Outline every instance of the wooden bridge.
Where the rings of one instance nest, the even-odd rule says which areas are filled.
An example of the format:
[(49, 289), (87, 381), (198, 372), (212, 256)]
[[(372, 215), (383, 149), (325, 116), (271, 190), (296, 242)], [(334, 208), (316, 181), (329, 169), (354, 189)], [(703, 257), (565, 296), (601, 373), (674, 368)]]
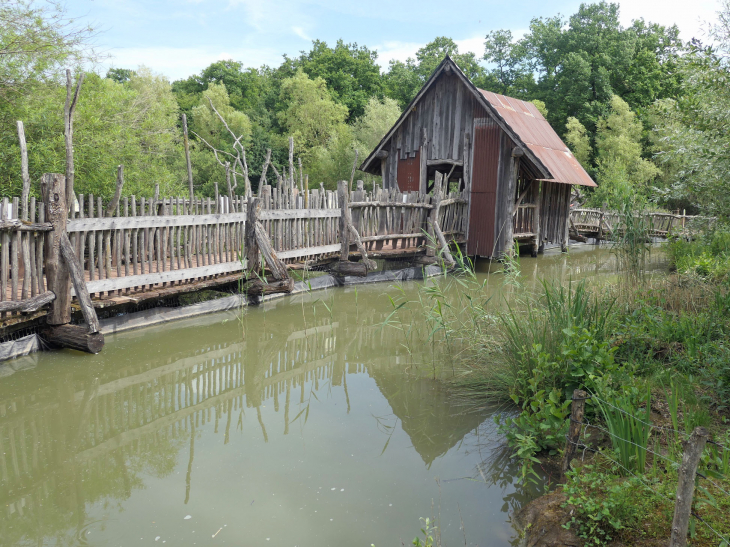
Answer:
[[(611, 239), (623, 233), (625, 226), (625, 216), (619, 213), (602, 209), (580, 208), (571, 209), (569, 232), (572, 238), (577, 239), (594, 238), (598, 240)], [(690, 232), (690, 226), (694, 230), (707, 227), (715, 220), (707, 217), (693, 216), (654, 211), (638, 214), (634, 217), (641, 223), (641, 229), (648, 238), (666, 238), (672, 236), (687, 236)]]

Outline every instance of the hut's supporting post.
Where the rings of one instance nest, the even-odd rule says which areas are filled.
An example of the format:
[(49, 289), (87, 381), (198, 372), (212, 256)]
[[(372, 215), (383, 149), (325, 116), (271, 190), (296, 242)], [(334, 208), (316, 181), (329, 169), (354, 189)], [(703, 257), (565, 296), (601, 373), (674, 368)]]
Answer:
[(570, 212), (571, 192), (569, 186), (566, 194), (565, 211), (566, 216), (564, 224), (564, 229), (561, 246), (561, 252), (567, 252), (569, 247), (569, 238), (570, 216)]
[(577, 389), (573, 393), (569, 430), (567, 436), (563, 462), (562, 463), (562, 472), (564, 476), (570, 468), (570, 463), (573, 457), (580, 438), (580, 434), (585, 408), (585, 402), (587, 398), (587, 392)]
[(502, 244), (503, 252), (511, 256), (514, 252), (515, 245), (514, 240), (514, 220), (519, 206), (525, 195), (524, 193), (515, 203), (514, 201), (517, 188), (517, 182), (519, 171), (519, 162), (524, 152), (521, 147), (515, 147), (511, 153), (511, 159), (509, 167), (509, 174), (507, 187), (505, 188), (504, 195), (509, 201), (510, 206), (505, 217), (504, 226), (501, 227), (503, 235)]
[(428, 232), (429, 240), (426, 252), (426, 256), (432, 257), (436, 256), (436, 249), (437, 235), (433, 227), (437, 224), (441, 200), (442, 200), (442, 186), (443, 176), (440, 172), (436, 172), (434, 178), (433, 195), (431, 201), (432, 208), (429, 214), (428, 223)]
[(684, 451), (680, 468), (676, 496), (675, 508), (671, 531), (669, 547), (684, 547), (686, 543), (695, 485), (696, 470), (709, 435), (708, 431), (702, 427), (696, 427), (688, 440), (684, 442)]
[(425, 195), (427, 191), (428, 182), (427, 177), (427, 158), (428, 156), (426, 142), (427, 144), (427, 131), (425, 127), (422, 128), (421, 143), (419, 153), (419, 192)]
[[(540, 222), (542, 198), (543, 184), (537, 180), (538, 188), (535, 205), (533, 222), (534, 240), (532, 252), (532, 257), (536, 257), (540, 251), (541, 241), (541, 233)], [(568, 212), (568, 217), (570, 220), (570, 209)]]

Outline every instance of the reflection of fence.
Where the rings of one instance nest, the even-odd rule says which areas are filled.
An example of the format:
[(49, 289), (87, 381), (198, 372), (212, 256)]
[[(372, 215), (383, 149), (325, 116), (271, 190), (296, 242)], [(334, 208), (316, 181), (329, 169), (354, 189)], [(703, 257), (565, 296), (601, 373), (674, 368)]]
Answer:
[[(589, 396), (585, 391), (575, 389), (572, 399), (570, 420), (562, 468), (564, 473), (570, 468), (570, 462), (577, 449), (597, 453), (636, 478), (655, 495), (674, 504), (674, 515), (671, 530), (670, 547), (684, 547), (686, 543), (691, 515), (699, 521), (720, 540), (722, 545), (730, 545), (730, 539), (723, 536), (693, 510), (693, 499), (695, 492), (695, 482), (698, 477), (707, 481), (723, 494), (730, 499), (730, 493), (709, 478), (707, 474), (697, 473), (703, 451), (708, 442), (715, 445), (730, 455), (730, 448), (721, 445), (709, 439), (709, 432), (703, 427), (696, 427), (690, 435), (672, 428), (656, 426), (618, 407), (594, 395)], [(646, 453), (663, 460), (678, 470), (678, 484), (674, 501), (658, 491), (642, 478), (643, 470), (637, 468), (638, 474), (633, 472), (624, 465), (607, 455), (604, 451), (594, 449), (586, 444), (586, 440), (581, 438), (589, 427), (596, 429), (628, 447), (643, 458), (638, 458), (634, 461), (644, 461)], [(646, 437), (647, 442), (652, 429), (664, 430), (686, 439), (683, 444), (684, 450), (681, 463), (664, 454), (657, 453), (643, 444), (619, 436), (610, 430), (588, 422), (585, 417), (585, 400), (594, 400), (622, 414), (647, 430)], [(705, 500), (716, 507), (714, 500)], [(727, 457), (722, 457), (722, 461), (727, 462)], [(701, 491), (708, 492), (702, 486)], [(646, 417), (650, 416), (647, 408)]]
[[(306, 404), (305, 384), (312, 383), (315, 390), (329, 381), (334, 385), (346, 385), (345, 364), (338, 359), (335, 334), (338, 324), (322, 324), (292, 333), (287, 337), (264, 338), (231, 344), (212, 344), (201, 353), (182, 356), (173, 362), (151, 367), (149, 362), (116, 370), (86, 384), (74, 383), (71, 374), (62, 382), (35, 391), (33, 395), (3, 398), (0, 405), (0, 501), (10, 514), (52, 504), (49, 500), (71, 468), (99, 469), (99, 476), (110, 473), (121, 455), (146, 454), (153, 458), (172, 440), (190, 437), (195, 427), (212, 421), (223, 430), (224, 443), (228, 443), (231, 426), (236, 427), (236, 414), (244, 407), (255, 408), (263, 436), (268, 434), (258, 407), (272, 399), (276, 413), (282, 407), (285, 435), (297, 411), (290, 412), (290, 405)], [(379, 330), (360, 329), (364, 334), (356, 337), (369, 346)], [(349, 373), (365, 371), (363, 364), (349, 363)], [(246, 359), (250, 351), (258, 357)]]

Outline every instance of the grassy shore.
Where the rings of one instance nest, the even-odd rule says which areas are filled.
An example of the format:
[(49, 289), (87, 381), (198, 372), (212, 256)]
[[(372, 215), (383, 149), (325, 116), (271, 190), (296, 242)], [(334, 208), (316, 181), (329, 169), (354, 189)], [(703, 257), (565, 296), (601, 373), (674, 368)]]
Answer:
[[(456, 396), (464, 396), (479, 404), (486, 401), (505, 403), (505, 411), (497, 420), (515, 458), (521, 463), (521, 481), (539, 481), (536, 463), (560, 457), (564, 448), (573, 389), (580, 388), (590, 393), (586, 419), (599, 428), (586, 427), (582, 439), (588, 448), (560, 487), (573, 514), (569, 526), (590, 545), (646, 544), (669, 537), (683, 439), (698, 425), (709, 429), (715, 442), (730, 448), (730, 237), (720, 232), (703, 241), (670, 243), (667, 248), (673, 272), (663, 276), (646, 277), (635, 269), (626, 271), (614, 285), (591, 285), (585, 281), (559, 285), (546, 281), (533, 293), (519, 286), (518, 263), (510, 264), (504, 282), (511, 297), (509, 305), (485, 298), (484, 284), (465, 267), (459, 279), (425, 288), (418, 304), (433, 325), (429, 339), (441, 338), (456, 363), (450, 381)], [(706, 524), (722, 536), (730, 538), (730, 450), (708, 444), (699, 471), (708, 478), (697, 483), (694, 509), (706, 523), (693, 518), (691, 545), (716, 546), (722, 543)]]

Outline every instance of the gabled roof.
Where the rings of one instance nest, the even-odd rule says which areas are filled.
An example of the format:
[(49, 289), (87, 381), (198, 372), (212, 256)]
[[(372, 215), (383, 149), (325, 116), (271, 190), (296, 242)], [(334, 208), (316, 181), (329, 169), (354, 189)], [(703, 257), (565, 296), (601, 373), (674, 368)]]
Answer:
[(401, 115), (394, 125), (359, 168), (366, 172), (376, 155), (390, 139), (434, 82), (443, 72), (452, 70), (501, 128), (516, 144), (524, 149), (526, 158), (533, 164), (543, 180), (588, 186), (597, 186), (533, 104), (479, 89), (467, 78), (452, 59), (447, 55)]

